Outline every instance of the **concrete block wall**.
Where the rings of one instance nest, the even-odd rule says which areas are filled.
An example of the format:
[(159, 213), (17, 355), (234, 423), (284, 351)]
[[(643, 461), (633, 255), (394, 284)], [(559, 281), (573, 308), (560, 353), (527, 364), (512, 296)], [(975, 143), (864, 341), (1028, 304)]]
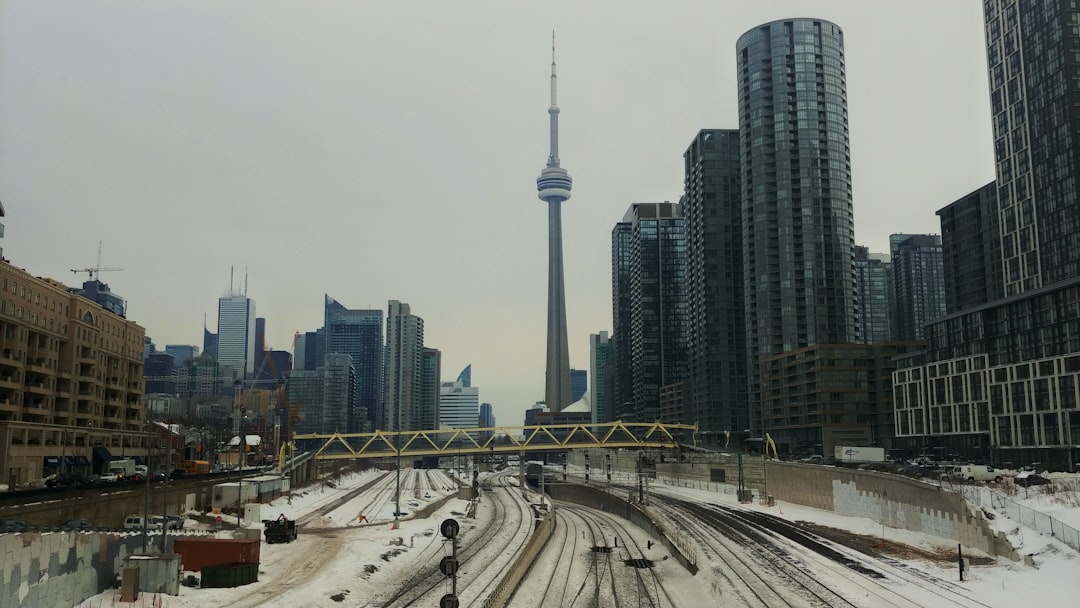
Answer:
[[(0, 606), (7, 608), (28, 608), (73, 606), (112, 587), (125, 557), (142, 551), (141, 534), (56, 532), (51, 533), (12, 533), (0, 534)], [(149, 540), (152, 547), (155, 539), (160, 547), (160, 535), (150, 535)]]

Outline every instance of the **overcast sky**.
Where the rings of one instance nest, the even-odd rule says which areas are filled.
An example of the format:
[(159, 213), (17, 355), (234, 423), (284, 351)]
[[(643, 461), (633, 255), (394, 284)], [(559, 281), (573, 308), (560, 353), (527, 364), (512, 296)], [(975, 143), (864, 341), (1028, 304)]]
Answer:
[(405, 1), (289, 2), (269, 0), (217, 2), (0, 0), (0, 199), (7, 210), (4, 255), (36, 275), (80, 283), (69, 269), (95, 266), (98, 242), (103, 242), (102, 266), (125, 269), (102, 275), (157, 344), (201, 343), (204, 312), (215, 329), (217, 299), (228, 291), (231, 264), (244, 274), (273, 348), (290, 349), (294, 332), (320, 327), (324, 291), (352, 308), (385, 308), (388, 298), (405, 301), (425, 320), (426, 344), (443, 351), (442, 378), (452, 380), (467, 363), (501, 424), (521, 424), (525, 407), (543, 398), (547, 244), (545, 204), (536, 199), (535, 179), (546, 162), (551, 29), (558, 31), (562, 163), (574, 178), (573, 198), (563, 208), (571, 366), (588, 369), (588, 334), (611, 329), (610, 231), (632, 202), (678, 200), (683, 188), (683, 153), (699, 128), (737, 128), (735, 42), (743, 32), (771, 20), (801, 16), (828, 19), (844, 28), (857, 242), (883, 252), (892, 232), (941, 232), (934, 211), (994, 179), (980, 0), (607, 2)]

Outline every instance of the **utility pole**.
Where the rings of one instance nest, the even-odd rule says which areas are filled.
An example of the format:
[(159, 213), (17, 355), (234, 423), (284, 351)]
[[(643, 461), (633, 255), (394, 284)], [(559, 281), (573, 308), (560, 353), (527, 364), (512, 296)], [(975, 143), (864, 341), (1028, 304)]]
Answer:
[(168, 521), (167, 517), (168, 499), (168, 487), (171, 482), (171, 467), (172, 437), (172, 430), (167, 425), (165, 429), (168, 435), (166, 445), (166, 471), (168, 471), (165, 483), (163, 489), (163, 511), (162, 532), (161, 553), (165, 555), (167, 544), (167, 535)]
[(150, 479), (152, 476), (152, 471), (149, 466), (150, 462), (149, 455), (149, 433), (147, 439), (147, 467), (146, 482), (144, 496), (144, 505), (142, 521), (142, 553), (146, 555), (148, 547), (148, 516), (150, 509), (149, 505), (150, 487)]

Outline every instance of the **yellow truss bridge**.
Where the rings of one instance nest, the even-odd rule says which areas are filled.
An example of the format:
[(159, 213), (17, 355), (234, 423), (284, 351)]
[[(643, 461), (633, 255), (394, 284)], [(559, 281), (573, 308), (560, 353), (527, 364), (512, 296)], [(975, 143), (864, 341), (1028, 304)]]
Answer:
[(307, 451), (313, 451), (316, 460), (436, 456), (557, 451), (586, 448), (673, 448), (677, 446), (696, 447), (696, 425), (677, 424), (612, 422), (601, 424), (571, 424), (494, 427), (392, 432), (385, 431), (345, 434), (299, 434), (293, 439)]

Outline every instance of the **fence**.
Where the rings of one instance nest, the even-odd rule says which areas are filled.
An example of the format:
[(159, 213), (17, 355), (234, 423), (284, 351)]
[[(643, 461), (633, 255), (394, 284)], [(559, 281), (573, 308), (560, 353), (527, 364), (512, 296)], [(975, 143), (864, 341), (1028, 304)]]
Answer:
[(1075, 550), (1080, 552), (1080, 531), (1045, 513), (1020, 504), (998, 492), (975, 485), (949, 484), (944, 486), (958, 492), (969, 502), (981, 508), (986, 508), (1044, 534), (1048, 534)]

